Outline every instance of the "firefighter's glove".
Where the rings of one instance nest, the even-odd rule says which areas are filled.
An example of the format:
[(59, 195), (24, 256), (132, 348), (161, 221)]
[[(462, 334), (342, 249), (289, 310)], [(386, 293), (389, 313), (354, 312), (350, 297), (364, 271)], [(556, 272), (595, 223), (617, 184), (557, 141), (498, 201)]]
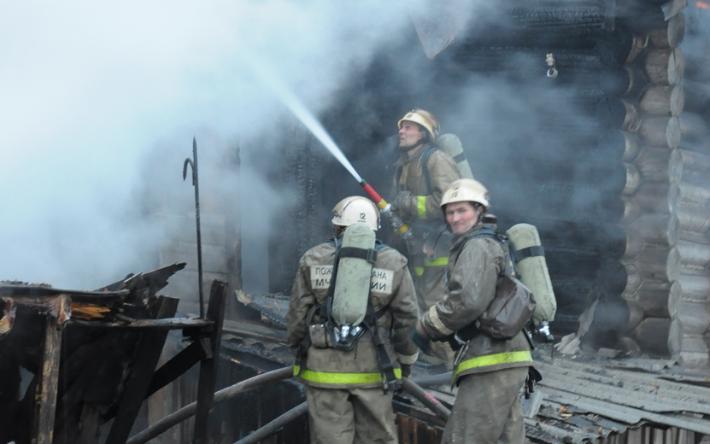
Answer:
[(418, 322), (416, 327), (413, 332), (412, 336), (412, 340), (416, 346), (426, 354), (431, 354), (431, 350), (430, 341), (426, 334), (421, 326), (420, 322)]
[(535, 385), (542, 380), (542, 376), (540, 372), (531, 365), (528, 369), (528, 374), (526, 378), (525, 385), (525, 390), (524, 394), (526, 399), (530, 398), (530, 396), (534, 391)]
[(408, 378), (411, 374), (411, 365), (407, 364), (401, 364), (401, 374), (402, 378)]
[(413, 194), (410, 191), (404, 190), (397, 193), (393, 203), (394, 209), (400, 216), (405, 218), (411, 215), (414, 204), (413, 203), (415, 199)]

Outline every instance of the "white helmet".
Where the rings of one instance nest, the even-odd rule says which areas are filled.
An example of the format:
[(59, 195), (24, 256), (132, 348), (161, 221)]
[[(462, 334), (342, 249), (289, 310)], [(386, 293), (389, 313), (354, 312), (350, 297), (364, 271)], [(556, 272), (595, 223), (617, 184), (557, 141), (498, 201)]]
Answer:
[(346, 227), (358, 222), (362, 222), (368, 225), (373, 231), (377, 231), (380, 227), (379, 212), (375, 204), (367, 198), (360, 196), (350, 196), (343, 199), (336, 204), (332, 211), (333, 215), (331, 222), (335, 225)]
[(398, 129), (401, 128), (403, 122), (406, 121), (413, 122), (422, 126), (428, 133), (432, 142), (436, 139), (439, 133), (439, 125), (438, 121), (434, 115), (428, 111), (416, 108), (407, 113), (398, 121), (397, 125)]
[(473, 179), (463, 178), (452, 182), (449, 188), (444, 193), (440, 204), (442, 208), (449, 203), (464, 202), (475, 202), (480, 204), (487, 208), (489, 207), (489, 197), (488, 192), (484, 185)]

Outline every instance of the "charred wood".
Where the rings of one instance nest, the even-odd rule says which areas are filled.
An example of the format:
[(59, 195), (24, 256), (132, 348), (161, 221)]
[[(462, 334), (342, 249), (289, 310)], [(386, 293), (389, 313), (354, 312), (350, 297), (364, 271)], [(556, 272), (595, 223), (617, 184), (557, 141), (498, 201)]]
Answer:
[(667, 340), (670, 327), (670, 319), (666, 318), (652, 317), (648, 317), (644, 319), (634, 328), (633, 335), (636, 340), (643, 350), (660, 355), (666, 355), (668, 352)]

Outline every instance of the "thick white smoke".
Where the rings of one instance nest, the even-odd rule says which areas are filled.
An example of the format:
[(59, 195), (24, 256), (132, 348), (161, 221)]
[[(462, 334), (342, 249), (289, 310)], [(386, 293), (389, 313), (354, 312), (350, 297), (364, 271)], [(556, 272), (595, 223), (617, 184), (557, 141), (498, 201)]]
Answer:
[[(57, 286), (92, 288), (154, 262), (152, 255), (166, 228), (144, 219), (143, 180), (146, 176), (164, 189), (162, 205), (176, 204), (188, 209), (192, 202), (192, 188), (179, 177), (183, 159), (191, 154), (191, 137), (225, 140), (223, 147), (239, 142), (243, 150), (260, 150), (278, 162), (283, 123), (287, 111), (242, 63), (242, 48), (256, 54), (316, 112), (327, 108), (330, 98), (346, 80), (365, 70), (376, 48), (397, 38), (420, 2), (351, 2), (270, 0), (266, 1), (169, 2), (124, 2), (112, 5), (87, 1), (55, 3), (29, 1), (3, 5), (0, 15), (0, 121), (4, 122), (0, 136), (1, 192), (4, 208), (0, 222), (0, 278), (48, 282)], [(263, 211), (251, 212), (257, 223), (245, 221), (245, 226), (263, 227), (279, 193), (254, 176), (249, 184)], [(220, 159), (220, 155), (205, 153), (201, 173), (205, 188), (227, 189), (208, 182), (221, 180), (217, 174), (210, 175), (210, 159)], [(201, 154), (216, 148), (201, 145)], [(160, 156), (152, 155), (159, 146)]]

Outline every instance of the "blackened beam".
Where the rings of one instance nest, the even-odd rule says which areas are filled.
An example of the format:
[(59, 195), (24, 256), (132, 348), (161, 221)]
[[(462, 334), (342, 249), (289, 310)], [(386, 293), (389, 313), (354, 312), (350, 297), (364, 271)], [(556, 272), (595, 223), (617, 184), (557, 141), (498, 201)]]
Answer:
[[(167, 330), (151, 330), (143, 332), (133, 358), (133, 364), (120, 400), (118, 410), (105, 444), (121, 444), (125, 443), (149, 387), (153, 373), (157, 365), (167, 334)], [(157, 318), (166, 318), (174, 315), (179, 301), (173, 298), (159, 297)]]
[(46, 315), (44, 346), (42, 360), (39, 396), (35, 402), (35, 419), (33, 435), (33, 442), (40, 444), (51, 444), (53, 440), (57, 401), (62, 339), (62, 331), (57, 320), (54, 316)]
[(131, 329), (163, 329), (165, 330), (187, 328), (199, 328), (203, 329), (214, 326), (214, 321), (196, 318), (166, 318), (164, 319), (140, 319), (127, 322), (101, 322), (78, 320), (73, 320), (69, 321), (70, 325), (74, 325), (88, 327), (108, 328)]
[(194, 444), (208, 444), (208, 432), (209, 412), (213, 405), (218, 360), (216, 357), (219, 352), (221, 341), (226, 299), (226, 283), (215, 279), (212, 283), (207, 312), (207, 320), (215, 323), (209, 337), (211, 347), (210, 354), (200, 361), (200, 369), (197, 400), (197, 410), (194, 428)]

